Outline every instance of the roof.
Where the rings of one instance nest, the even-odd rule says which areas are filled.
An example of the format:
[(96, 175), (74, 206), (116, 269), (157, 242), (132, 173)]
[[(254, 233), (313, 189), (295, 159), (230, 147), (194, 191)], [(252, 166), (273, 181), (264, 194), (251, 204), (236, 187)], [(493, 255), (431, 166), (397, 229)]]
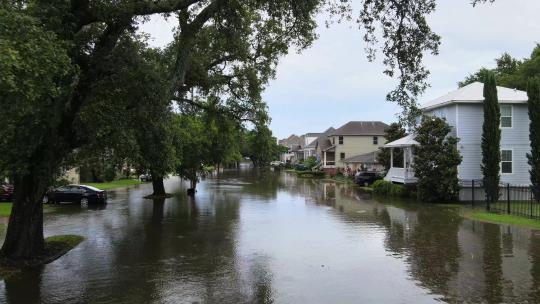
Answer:
[(329, 139), (325, 138), (322, 138), (318, 143), (321, 150), (321, 151), (325, 151), (331, 149), (333, 147), (334, 147)]
[[(480, 82), (475, 82), (466, 86), (465, 86), (420, 106), (424, 110), (428, 110), (454, 103), (482, 103), (484, 100), (483, 91), (484, 85)], [(497, 94), (500, 103), (526, 103), (528, 100), (527, 93), (524, 91), (497, 86)]]
[(291, 134), (288, 138), (280, 140), (278, 143), (283, 146), (291, 147), (293, 146), (297, 146), (302, 144), (302, 138), (298, 136), (293, 134), (292, 136)]
[(341, 135), (350, 136), (355, 135), (359, 136), (366, 135), (385, 135), (385, 129), (388, 128), (388, 125), (382, 122), (378, 121), (352, 121), (347, 123), (330, 134), (331, 136)]
[(343, 162), (346, 163), (358, 163), (373, 164), (378, 163), (377, 158), (378, 153), (379, 155), (379, 151), (375, 151), (364, 154), (358, 155), (344, 159)]
[(327, 138), (327, 136), (336, 130), (332, 127), (330, 127), (321, 134), (323, 135), (320, 136), (314, 141), (310, 144), (309, 143), (308, 147), (315, 147), (319, 146), (321, 149), (321, 151), (326, 149), (327, 148), (332, 146), (330, 142)]
[(305, 137), (318, 137), (324, 134), (325, 133), (307, 133), (306, 132)]
[(415, 145), (416, 145), (420, 144), (415, 140), (416, 134), (411, 134), (404, 137), (386, 144), (382, 147), (388, 148), (392, 148), (407, 147)]

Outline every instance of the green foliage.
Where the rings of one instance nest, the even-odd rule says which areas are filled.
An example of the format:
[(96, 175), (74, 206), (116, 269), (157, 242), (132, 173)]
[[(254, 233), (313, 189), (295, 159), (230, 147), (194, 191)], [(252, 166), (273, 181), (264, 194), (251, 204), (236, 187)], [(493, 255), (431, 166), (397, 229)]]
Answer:
[[(388, 126), (385, 130), (385, 136), (387, 143), (397, 140), (407, 135), (406, 131), (403, 126), (399, 123), (393, 123)], [(390, 169), (391, 165), (391, 153), (390, 149), (386, 148), (379, 148), (379, 152), (377, 156), (377, 161), (384, 166), (386, 170)], [(395, 149), (393, 153), (394, 155), (394, 162), (397, 167), (403, 167), (403, 149)]]
[(252, 130), (246, 132), (244, 139), (243, 155), (250, 158), (255, 167), (263, 167), (268, 166), (271, 161), (277, 159), (278, 153), (281, 149), (277, 143), (277, 139), (273, 137), (270, 129), (265, 125), (261, 125), (259, 124)]
[(497, 95), (496, 82), (494, 73), (488, 72), (484, 84), (484, 117), (482, 139), (481, 148), (482, 146), (482, 162), (481, 169), (484, 177), (483, 182), (486, 194), (486, 198), (489, 202), (493, 202), (497, 200), (499, 196), (500, 168), (501, 157), (500, 146), (501, 137), (500, 122), (500, 108)]
[[(72, 76), (76, 75), (76, 68), (71, 65), (65, 43), (57, 39), (54, 33), (45, 30), (36, 19), (18, 12), (0, 9), (0, 72), (0, 128), (0, 171), (6, 170), (11, 174), (25, 172), (35, 165), (33, 159), (37, 150), (48, 144), (47, 137), (56, 134), (55, 127), (65, 105), (61, 101), (62, 97), (70, 93), (66, 84)], [(55, 148), (61, 150), (61, 146)]]
[(198, 180), (198, 173), (202, 171), (204, 164), (208, 162), (210, 145), (203, 119), (197, 115), (177, 115), (175, 118), (175, 130), (177, 138), (176, 140), (177, 150), (180, 154), (178, 155), (179, 163), (176, 167), (176, 173), (183, 178), (191, 181), (195, 185)]
[(395, 197), (406, 197), (410, 194), (408, 190), (405, 186), (397, 184), (394, 184), (388, 181), (382, 180), (378, 180), (373, 183), (372, 188), (374, 193), (380, 195), (390, 196)]
[(311, 170), (311, 169), (317, 165), (317, 160), (315, 156), (310, 156), (304, 160), (304, 164), (307, 168)]
[(497, 80), (498, 85), (511, 88), (515, 88), (521, 90), (526, 90), (527, 88), (528, 80), (533, 77), (540, 77), (540, 44), (537, 44), (531, 53), (531, 57), (520, 60), (516, 59), (507, 53), (505, 53), (495, 60), (496, 62), (496, 67), (492, 69), (482, 68), (475, 73), (468, 76), (462, 81), (457, 84), (461, 87), (477, 81), (479, 82), (483, 82), (488, 72), (494, 73)]
[(529, 134), (531, 152), (527, 154), (528, 162), (530, 166), (530, 178), (534, 195), (536, 201), (540, 201), (540, 82), (539, 78), (531, 78), (527, 87), (528, 99), (528, 112), (530, 121)]
[(415, 160), (413, 166), (415, 171), (415, 175), (418, 179), (417, 186), (417, 195), (420, 200), (428, 202), (451, 202), (457, 200), (459, 193), (459, 184), (457, 166), (461, 163), (462, 159), (457, 148), (458, 139), (449, 135), (452, 129), (443, 119), (435, 117), (426, 117), (422, 119), (421, 125), (417, 128), (415, 140), (420, 144), (414, 147)]

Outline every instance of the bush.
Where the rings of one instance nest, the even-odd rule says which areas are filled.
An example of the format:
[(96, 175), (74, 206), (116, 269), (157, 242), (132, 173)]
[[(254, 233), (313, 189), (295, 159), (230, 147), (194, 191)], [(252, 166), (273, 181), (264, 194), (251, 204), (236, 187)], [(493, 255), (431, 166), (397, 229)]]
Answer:
[(304, 160), (304, 164), (307, 168), (311, 170), (311, 169), (317, 165), (317, 161), (316, 157), (312, 156), (309, 157)]
[(408, 190), (405, 186), (397, 184), (394, 184), (390, 182), (382, 180), (378, 180), (376, 181), (375, 181), (372, 187), (373, 187), (373, 192), (380, 195), (384, 195), (396, 197), (407, 197), (409, 193), (408, 194)]

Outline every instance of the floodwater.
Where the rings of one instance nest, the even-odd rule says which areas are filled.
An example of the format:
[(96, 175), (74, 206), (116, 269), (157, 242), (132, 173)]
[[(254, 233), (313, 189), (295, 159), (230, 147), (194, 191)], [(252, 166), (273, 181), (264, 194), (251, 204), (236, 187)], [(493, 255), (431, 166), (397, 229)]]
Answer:
[(86, 240), (65, 256), (46, 266), (0, 282), (0, 303), (446, 303), (540, 303), (540, 233), (522, 228), (477, 222), (461, 218), (456, 208), (397, 202), (379, 202), (353, 188), (329, 182), (298, 178), (283, 172), (260, 172), (245, 170), (225, 172), (202, 182), (194, 200), (184, 196), (185, 186), (177, 177), (169, 179), (166, 185), (169, 192), (178, 193), (174, 197), (160, 202), (141, 198), (152, 190), (150, 185), (118, 190), (109, 194), (109, 203), (100, 209), (75, 206), (61, 206), (59, 211), (45, 215), (45, 235), (76, 234), (85, 236)]

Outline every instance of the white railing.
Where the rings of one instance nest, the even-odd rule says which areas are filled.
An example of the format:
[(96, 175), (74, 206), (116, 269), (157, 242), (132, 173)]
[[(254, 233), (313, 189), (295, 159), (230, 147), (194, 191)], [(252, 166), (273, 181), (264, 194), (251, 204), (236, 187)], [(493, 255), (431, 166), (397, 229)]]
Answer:
[(392, 167), (388, 172), (385, 178), (385, 180), (393, 182), (406, 184), (411, 183), (415, 183), (417, 182), (417, 178), (416, 178), (414, 173), (414, 169), (410, 168), (398, 168)]

